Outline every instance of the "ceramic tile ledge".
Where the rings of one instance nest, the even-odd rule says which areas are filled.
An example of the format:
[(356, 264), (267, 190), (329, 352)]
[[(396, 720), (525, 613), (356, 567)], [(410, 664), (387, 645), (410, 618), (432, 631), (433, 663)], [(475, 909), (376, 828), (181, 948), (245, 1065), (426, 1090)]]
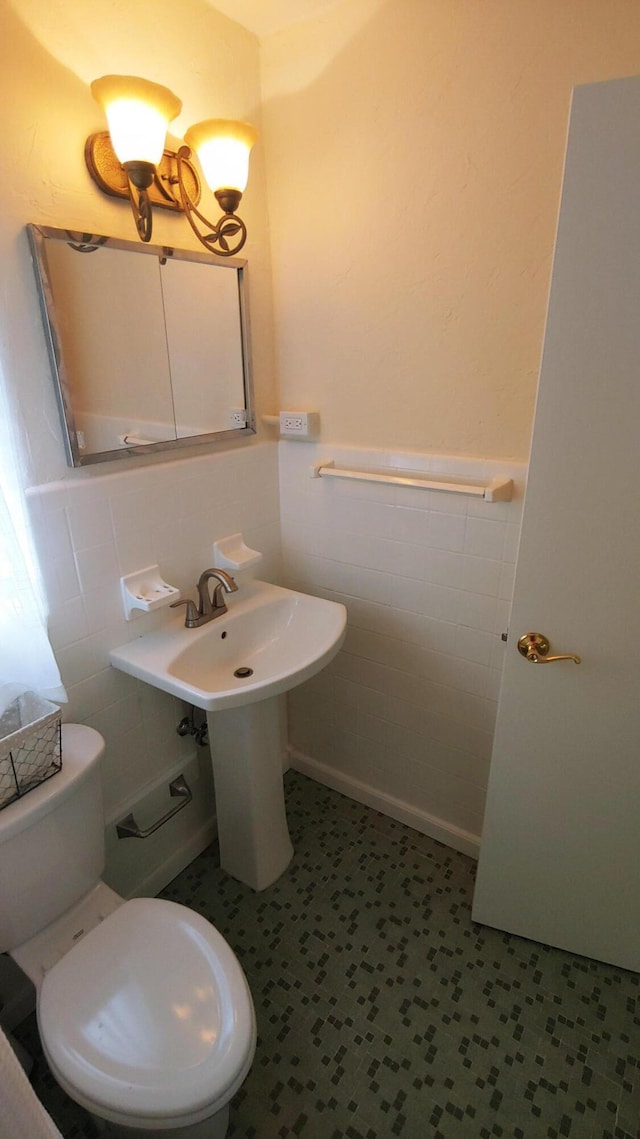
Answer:
[(342, 773), (319, 762), (289, 746), (289, 760), (291, 768), (310, 778), (407, 826), (477, 860), (480, 848), (480, 836), (466, 831), (416, 808), (405, 802)]
[(277, 447), (277, 442), (267, 440), (247, 441), (235, 447), (230, 444), (222, 449), (199, 454), (168, 458), (165, 453), (156, 453), (155, 461), (150, 463), (151, 455), (138, 466), (126, 464), (125, 469), (102, 471), (98, 466), (69, 469), (69, 474), (60, 479), (24, 488), (28, 498), (79, 490), (86, 492), (90, 488), (97, 488), (120, 481), (127, 482), (138, 476), (145, 476), (150, 482), (171, 472), (181, 477), (196, 477), (198, 465), (202, 468), (212, 464), (233, 461), (249, 455), (249, 462), (260, 452), (267, 452)]
[(519, 460), (493, 459), (488, 456), (476, 456), (447, 454), (436, 452), (403, 451), (381, 448), (366, 448), (328, 441), (308, 442), (279, 440), (280, 454), (288, 461), (293, 462), (304, 454), (305, 462), (315, 462), (329, 459), (352, 466), (380, 467), (398, 470), (412, 471), (418, 474), (439, 474), (480, 479), (504, 475), (514, 479), (516, 493), (513, 498), (520, 499), (526, 478), (528, 465)]

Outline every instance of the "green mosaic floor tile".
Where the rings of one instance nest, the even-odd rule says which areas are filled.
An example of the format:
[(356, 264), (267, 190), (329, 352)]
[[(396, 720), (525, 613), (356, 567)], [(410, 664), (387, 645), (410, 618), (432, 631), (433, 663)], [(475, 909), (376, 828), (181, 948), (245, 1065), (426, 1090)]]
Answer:
[[(469, 1139), (635, 1139), (640, 1136), (640, 977), (472, 923), (471, 914), (475, 865), (469, 858), (295, 773), (286, 776), (288, 818), (296, 854), (285, 875), (268, 890), (258, 895), (221, 872), (215, 847), (198, 857), (162, 894), (192, 907), (213, 922), (231, 944), (246, 971), (256, 1006), (258, 1044), (253, 1069), (232, 1103), (230, 1133), (235, 1139)], [(54, 1114), (66, 1139), (95, 1139), (91, 1122), (58, 1088), (41, 1060), (34, 1084)], [(38, 1048), (34, 1023), (21, 1029), (28, 1046)]]

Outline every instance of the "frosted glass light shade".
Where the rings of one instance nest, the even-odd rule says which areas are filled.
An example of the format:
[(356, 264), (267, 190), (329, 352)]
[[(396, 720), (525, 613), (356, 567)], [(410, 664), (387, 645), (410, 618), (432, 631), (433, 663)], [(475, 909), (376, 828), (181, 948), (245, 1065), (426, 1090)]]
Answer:
[(210, 119), (190, 127), (185, 134), (185, 143), (196, 152), (206, 181), (213, 192), (223, 189), (238, 190), (241, 194), (247, 186), (250, 151), (258, 136), (256, 129), (249, 124), (234, 120)]
[(118, 159), (122, 163), (130, 161), (145, 161), (157, 166), (161, 160), (165, 144), (168, 123), (178, 115), (183, 104), (168, 88), (140, 78), (125, 76), (105, 76), (91, 83), (92, 96), (103, 106), (107, 119), (112, 145)]

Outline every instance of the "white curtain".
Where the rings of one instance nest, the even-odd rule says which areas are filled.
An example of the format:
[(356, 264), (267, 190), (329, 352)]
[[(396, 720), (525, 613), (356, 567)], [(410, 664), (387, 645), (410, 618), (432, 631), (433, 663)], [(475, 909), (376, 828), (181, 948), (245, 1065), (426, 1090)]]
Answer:
[(0, 371), (0, 714), (17, 689), (33, 690), (56, 703), (67, 698), (46, 631), (46, 605), (38, 566), (32, 542), (20, 476), (15, 431), (2, 375)]

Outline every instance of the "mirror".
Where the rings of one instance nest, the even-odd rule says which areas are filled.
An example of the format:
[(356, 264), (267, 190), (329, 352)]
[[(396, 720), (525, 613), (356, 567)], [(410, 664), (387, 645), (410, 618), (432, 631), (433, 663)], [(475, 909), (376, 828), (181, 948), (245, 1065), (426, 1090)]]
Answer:
[(69, 465), (78, 466), (255, 433), (249, 346), (246, 262), (234, 258), (221, 261), (210, 254), (142, 244), (100, 236), (30, 225), (28, 229)]

